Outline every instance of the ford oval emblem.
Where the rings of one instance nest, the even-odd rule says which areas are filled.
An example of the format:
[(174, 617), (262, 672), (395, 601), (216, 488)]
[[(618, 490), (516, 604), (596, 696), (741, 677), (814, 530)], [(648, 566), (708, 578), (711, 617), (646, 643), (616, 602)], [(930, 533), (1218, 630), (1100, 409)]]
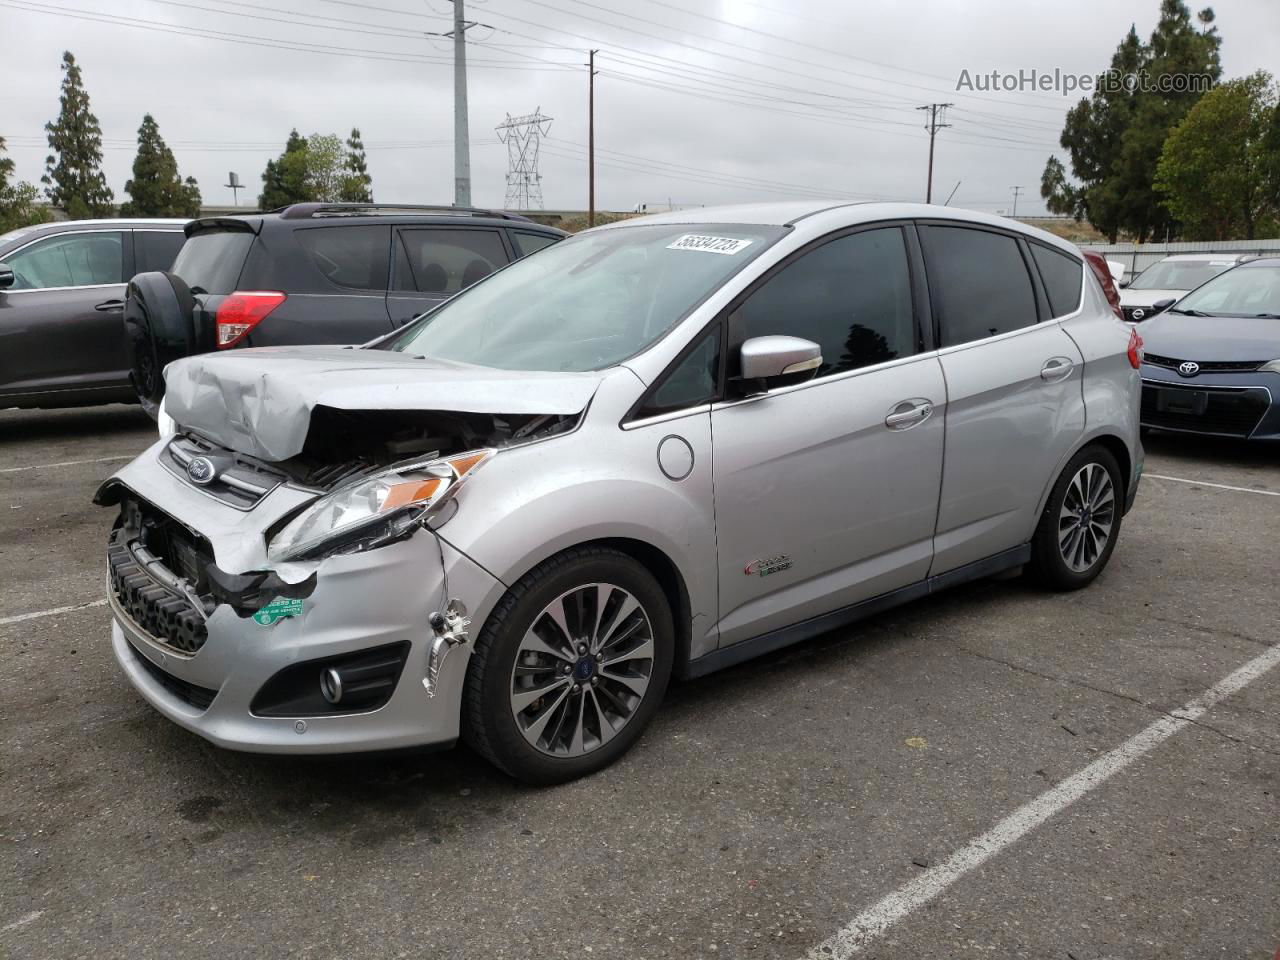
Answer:
[(208, 485), (216, 479), (217, 471), (213, 462), (207, 457), (199, 456), (194, 458), (187, 464), (187, 475), (193, 483), (203, 486)]
[(1179, 374), (1185, 377), (1192, 377), (1198, 374), (1200, 370), (1200, 365), (1192, 361), (1187, 361), (1180, 364), (1178, 368)]

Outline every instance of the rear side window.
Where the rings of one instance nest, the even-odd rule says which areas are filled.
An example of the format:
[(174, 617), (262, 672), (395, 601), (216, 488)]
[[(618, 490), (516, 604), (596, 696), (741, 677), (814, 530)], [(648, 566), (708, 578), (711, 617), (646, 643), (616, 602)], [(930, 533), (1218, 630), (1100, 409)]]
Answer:
[(169, 271), (185, 240), (185, 235), (179, 230), (167, 231), (135, 230), (134, 234), (135, 256), (135, 272)]
[(16, 275), (12, 290), (57, 288), (125, 283), (123, 260), (123, 234), (115, 231), (99, 231), (55, 236), (38, 241), (5, 259)]
[(1079, 307), (1082, 291), (1082, 266), (1080, 261), (1066, 254), (1032, 241), (1029, 246), (1045, 287), (1053, 318), (1061, 317), (1073, 312)]
[(201, 230), (187, 239), (173, 263), (172, 272), (194, 290), (208, 294), (225, 295), (236, 290), (245, 259), (255, 239), (254, 234), (248, 230), (215, 230)]
[(449, 297), (484, 278), (508, 262), (506, 251), (497, 230), (431, 228), (400, 230), (397, 257), (398, 266), (396, 288)]
[(375, 226), (341, 226), (299, 229), (294, 232), (295, 238), (307, 253), (313, 264), (331, 283), (346, 288), (383, 291), (387, 288), (389, 269), (388, 261), (390, 238), (390, 227)]
[(1007, 235), (971, 228), (943, 226), (921, 228), (930, 283), (939, 320), (942, 346), (947, 347), (983, 339), (1034, 325), (1037, 321), (1036, 303), (1030, 276), (1016, 241)]
[(738, 310), (744, 339), (781, 333), (817, 342), (823, 355), (818, 377), (908, 356), (915, 352), (916, 334), (907, 251), (900, 227), (868, 230), (834, 239), (794, 260), (752, 294)]
[(509, 231), (509, 235), (513, 238), (516, 248), (517, 255), (521, 257), (529, 255), (558, 241), (559, 237), (521, 231)]

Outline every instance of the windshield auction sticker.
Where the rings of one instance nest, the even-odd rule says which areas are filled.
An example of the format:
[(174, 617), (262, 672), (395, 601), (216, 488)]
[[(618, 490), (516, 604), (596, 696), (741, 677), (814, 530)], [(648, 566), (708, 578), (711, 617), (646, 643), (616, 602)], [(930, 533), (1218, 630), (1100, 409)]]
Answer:
[(735, 255), (750, 245), (753, 241), (749, 239), (742, 239), (691, 234), (682, 236), (667, 246), (668, 249), (679, 250), (688, 250), (726, 255)]

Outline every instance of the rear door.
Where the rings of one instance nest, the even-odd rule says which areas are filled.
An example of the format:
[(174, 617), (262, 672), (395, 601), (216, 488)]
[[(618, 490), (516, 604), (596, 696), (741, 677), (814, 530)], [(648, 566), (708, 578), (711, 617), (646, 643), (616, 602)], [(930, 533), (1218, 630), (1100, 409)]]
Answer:
[[(1035, 528), (1040, 497), (1058, 466), (1079, 441), (1085, 425), (1082, 386), (1083, 357), (1053, 315), (1028, 244), (1015, 234), (988, 228), (947, 222), (920, 226), (941, 360), (947, 383), (946, 445), (932, 575), (943, 573), (1026, 543)], [(1080, 261), (1075, 261), (1076, 296), (1064, 316), (1078, 308), (1083, 279)], [(1059, 267), (1046, 261), (1046, 270)]]
[(132, 237), (129, 230), (81, 230), (38, 238), (4, 257), (15, 274), (15, 284), (0, 293), (0, 391), (18, 394), (127, 386), (127, 367), (122, 322), (124, 284), (133, 267)]
[(502, 230), (494, 228), (441, 226), (397, 227), (394, 243), (392, 287), (387, 298), (387, 308), (394, 325), (401, 326), (510, 262), (513, 255)]

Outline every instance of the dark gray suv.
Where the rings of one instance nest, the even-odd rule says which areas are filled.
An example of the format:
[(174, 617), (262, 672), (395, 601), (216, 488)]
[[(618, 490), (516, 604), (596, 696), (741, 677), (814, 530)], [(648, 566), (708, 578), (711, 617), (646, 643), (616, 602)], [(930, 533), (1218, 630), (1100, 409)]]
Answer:
[(261, 215), (196, 219), (186, 227), (187, 241), (171, 272), (140, 274), (129, 285), (124, 318), (134, 385), (145, 408), (154, 413), (164, 392), (163, 366), (180, 357), (240, 347), (363, 343), (391, 332), (498, 269), (568, 235), (515, 214), (469, 208), (362, 204), (302, 203)]
[(127, 354), (121, 326), (126, 281), (137, 272), (168, 270), (184, 241), (184, 220), (110, 219), (48, 223), (0, 234), (0, 407), (63, 407), (136, 400), (129, 383)]

